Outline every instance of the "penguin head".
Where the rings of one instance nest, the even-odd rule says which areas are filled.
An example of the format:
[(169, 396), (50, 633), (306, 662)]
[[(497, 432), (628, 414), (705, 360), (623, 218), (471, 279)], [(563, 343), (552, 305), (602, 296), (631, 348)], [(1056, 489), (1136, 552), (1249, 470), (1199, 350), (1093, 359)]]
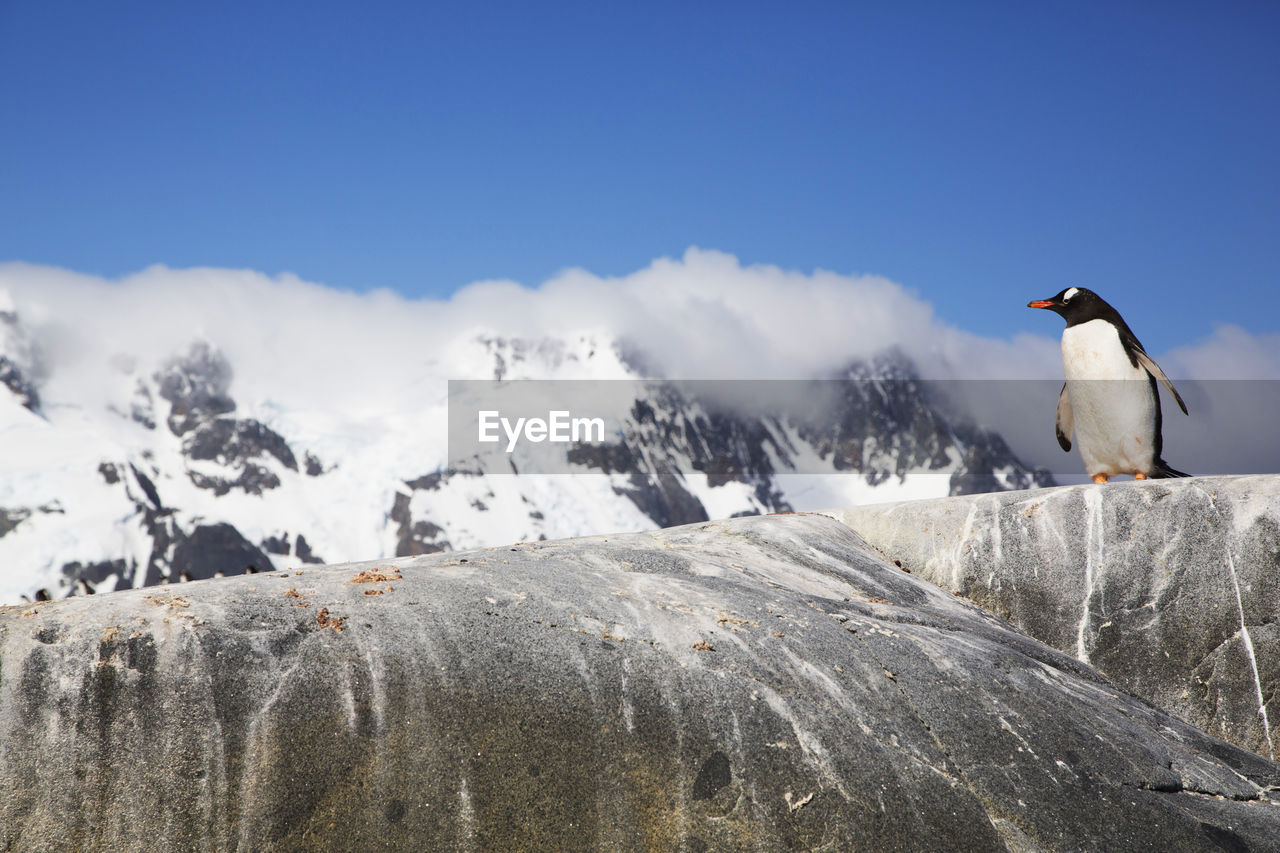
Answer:
[(1035, 300), (1028, 303), (1028, 307), (1052, 310), (1062, 316), (1070, 325), (1114, 314), (1115, 310), (1099, 296), (1087, 288), (1069, 287), (1049, 299)]

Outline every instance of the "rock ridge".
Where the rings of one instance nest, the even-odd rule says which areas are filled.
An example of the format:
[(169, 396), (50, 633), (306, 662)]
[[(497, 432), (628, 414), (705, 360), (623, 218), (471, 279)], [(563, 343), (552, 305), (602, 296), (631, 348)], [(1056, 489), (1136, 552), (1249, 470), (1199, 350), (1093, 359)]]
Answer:
[(1280, 765), (1209, 736), (1127, 692), (1090, 667), (885, 560), (844, 524), (815, 513), (701, 523), (650, 533), (568, 540), (259, 574), (0, 609), (0, 849), (564, 849), (1263, 850), (1280, 836)]
[(1280, 744), (1280, 475), (1251, 475), (1088, 485), (845, 508), (828, 513), (849, 525), (888, 558), (915, 574), (992, 611), (1032, 636), (1103, 671), (1121, 685), (1209, 733), (1274, 759)]

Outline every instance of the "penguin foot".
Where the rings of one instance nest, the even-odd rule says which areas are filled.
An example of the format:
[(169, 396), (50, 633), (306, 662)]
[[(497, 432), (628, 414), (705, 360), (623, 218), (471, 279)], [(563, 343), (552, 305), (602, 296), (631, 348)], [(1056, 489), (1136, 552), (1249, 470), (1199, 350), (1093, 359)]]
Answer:
[(1093, 475), (1092, 479), (1094, 484), (1103, 484), (1107, 483), (1108, 475), (1102, 473)]
[(1134, 478), (1136, 481), (1141, 480), (1145, 480), (1148, 478), (1146, 474), (1142, 472), (1138, 472), (1134, 474)]

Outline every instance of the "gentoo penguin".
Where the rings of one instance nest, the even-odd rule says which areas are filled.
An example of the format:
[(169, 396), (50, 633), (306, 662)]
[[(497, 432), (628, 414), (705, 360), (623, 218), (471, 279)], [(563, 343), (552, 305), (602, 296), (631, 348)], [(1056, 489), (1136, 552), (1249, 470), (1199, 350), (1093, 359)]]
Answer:
[(1157, 380), (1170, 392), (1185, 415), (1188, 408), (1160, 367), (1152, 360), (1118, 312), (1095, 293), (1085, 288), (1069, 287), (1049, 299), (1028, 302), (1028, 307), (1054, 310), (1067, 321), (1061, 342), (1065, 379), (1057, 404), (1056, 427), (1058, 442), (1065, 452), (1071, 450), (1073, 429), (1086, 470), (1095, 483), (1105, 483), (1111, 475), (1132, 474), (1136, 480), (1190, 476), (1171, 468), (1162, 458), (1162, 419)]

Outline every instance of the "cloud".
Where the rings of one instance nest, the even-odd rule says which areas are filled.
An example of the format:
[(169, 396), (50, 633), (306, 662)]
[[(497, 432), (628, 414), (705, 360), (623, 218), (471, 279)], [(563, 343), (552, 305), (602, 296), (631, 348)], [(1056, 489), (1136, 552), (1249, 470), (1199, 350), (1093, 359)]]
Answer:
[(1241, 380), (1280, 380), (1280, 333), (1253, 335), (1236, 325), (1219, 325), (1210, 337), (1191, 345), (1177, 348), (1167, 354), (1165, 368), (1174, 376), (1182, 375), (1202, 379)]
[[(692, 248), (679, 258), (661, 258), (627, 276), (601, 277), (581, 269), (567, 269), (535, 288), (507, 281), (476, 282), (444, 300), (411, 300), (389, 291), (348, 293), (285, 275), (274, 277), (247, 270), (150, 268), (114, 281), (47, 266), (0, 264), (0, 292), (7, 292), (44, 349), (48, 370), (44, 399), (81, 404), (119, 396), (121, 381), (111, 357), (126, 352), (146, 371), (201, 337), (225, 351), (235, 368), (234, 397), (253, 407), (351, 412), (411, 412), (439, 402), (447, 378), (488, 378), (493, 364), (472, 345), (477, 336), (535, 339), (545, 336), (623, 340), (642, 354), (650, 376), (673, 378), (807, 378), (821, 375), (893, 346), (911, 357), (929, 378), (1061, 380), (1057, 338), (1019, 332), (1006, 339), (985, 338), (957, 328), (936, 316), (931, 303), (906, 287), (883, 277), (746, 265), (722, 252)], [(1280, 335), (1252, 335), (1237, 327), (1223, 326), (1211, 338), (1157, 357), (1173, 377), (1280, 379)], [(1033, 462), (1064, 468), (1052, 431), (1052, 399), (1033, 403), (1007, 398), (989, 425), (1007, 432), (1014, 449)], [(1193, 440), (1202, 449), (1213, 443), (1213, 430), (1240, 422), (1240, 412), (1216, 404), (1202, 407)], [(1233, 459), (1244, 460), (1263, 440), (1254, 436), (1253, 449), (1241, 446)], [(1268, 414), (1268, 400), (1257, 400), (1249, 408)], [(1168, 455), (1175, 467), (1187, 457)]]
[(386, 290), (357, 295), (309, 283), (290, 275), (271, 277), (247, 270), (149, 268), (114, 282), (57, 268), (18, 264), (0, 265), (0, 288), (10, 292), (26, 322), (40, 329), (62, 362), (71, 363), (117, 349), (149, 360), (171, 354), (195, 337), (203, 337), (240, 356), (233, 361), (287, 370), (292, 364), (337, 370), (340, 364), (386, 373), (415, 372), (424, 360), (445, 359), (458, 338), (480, 333), (515, 338), (588, 334), (625, 339), (639, 348), (660, 375), (675, 378), (788, 378), (813, 376), (895, 345), (926, 361), (931, 356), (947, 364), (964, 364), (976, 351), (991, 349), (994, 363), (996, 354), (1024, 345), (1040, 351), (1035, 360), (1051, 367), (1050, 340), (1031, 336), (1005, 343), (971, 336), (936, 319), (931, 305), (903, 286), (882, 277), (800, 272), (762, 265), (743, 266), (730, 254), (693, 248), (680, 259), (662, 258), (627, 276), (603, 277), (572, 268), (533, 288), (506, 281), (477, 282), (461, 289), (448, 300), (408, 300)]

